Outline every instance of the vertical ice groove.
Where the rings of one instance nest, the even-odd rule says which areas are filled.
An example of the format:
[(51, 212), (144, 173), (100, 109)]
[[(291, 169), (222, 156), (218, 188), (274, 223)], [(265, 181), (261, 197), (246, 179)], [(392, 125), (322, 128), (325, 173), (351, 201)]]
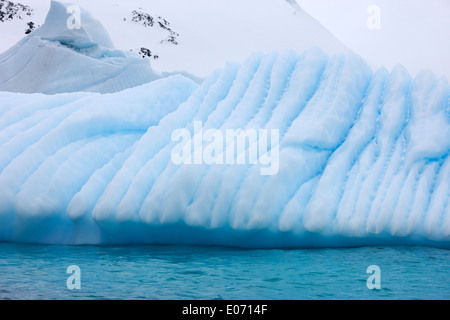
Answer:
[(416, 163), (410, 167), (408, 171), (404, 170), (404, 174), (402, 174), (399, 182), (399, 186), (397, 190), (397, 202), (392, 206), (391, 217), (387, 228), (392, 235), (401, 236), (407, 236), (407, 231), (406, 231), (408, 216), (413, 208), (411, 207), (417, 188), (417, 182), (421, 179), (424, 168), (424, 164)]
[[(276, 59), (276, 54), (270, 54), (264, 56), (250, 82), (242, 99), (237, 103), (220, 128), (224, 135), (226, 130), (245, 129), (246, 123), (252, 119), (266, 99), (269, 89), (268, 83), (272, 69)], [(185, 217), (184, 209), (188, 206), (195, 192), (195, 188), (201, 181), (205, 173), (202, 169), (208, 170), (210, 167), (205, 164), (195, 168), (190, 168), (190, 166), (185, 166), (180, 168), (173, 177), (171, 186), (168, 189), (166, 194), (172, 194), (177, 193), (177, 201), (172, 201), (166, 208), (166, 210), (161, 217), (164, 221), (170, 220), (171, 221)], [(186, 177), (188, 177), (191, 188), (179, 188), (178, 185), (185, 185), (186, 181)], [(239, 188), (239, 178), (236, 178), (235, 184), (235, 193)], [(232, 174), (227, 173), (227, 167), (223, 167), (224, 177), (228, 177)], [(194, 218), (189, 222), (194, 223), (200, 223), (200, 218)], [(229, 139), (225, 139), (224, 149), (228, 148)], [(228, 195), (227, 198), (231, 204), (234, 195)], [(196, 150), (194, 143), (193, 153), (202, 152), (202, 150)], [(242, 168), (242, 166), (232, 166), (237, 170)]]
[[(224, 138), (226, 136), (226, 130), (245, 129), (247, 124), (258, 112), (265, 101), (270, 91), (270, 75), (277, 57), (274, 53), (265, 56), (261, 61), (241, 100), (235, 105), (229, 116), (224, 119), (220, 129)], [(191, 181), (192, 189), (185, 193), (184, 203), (178, 203), (179, 206), (185, 208), (190, 205), (199, 185), (201, 184), (203, 179), (211, 169), (209, 165), (206, 164), (194, 169), (196, 172)], [(188, 216), (185, 212), (184, 221), (191, 225), (208, 224), (206, 212), (201, 212), (195, 212)], [(174, 177), (175, 184), (184, 182), (184, 177), (189, 175), (186, 171), (193, 172), (191, 168), (187, 167), (182, 167)], [(228, 169), (228, 166), (222, 168), (222, 175), (227, 177), (232, 174)], [(230, 141), (225, 138), (224, 150), (228, 150)], [(225, 159), (226, 152), (220, 152), (217, 156)], [(239, 182), (235, 180), (236, 192), (239, 187)], [(227, 202), (232, 203), (232, 198), (229, 194)], [(179, 209), (171, 209), (171, 212), (182, 211)], [(243, 166), (237, 166), (240, 168), (234, 168), (240, 170)], [(234, 161), (238, 154), (234, 154)]]
[[(160, 149), (158, 153), (148, 161), (136, 175), (127, 192), (119, 204), (117, 211), (117, 215), (120, 220), (129, 217), (137, 216), (140, 209), (145, 198), (151, 189), (154, 182), (164, 169), (170, 160), (171, 153), (174, 143), (168, 141), (167, 144)], [(213, 85), (209, 88), (202, 102), (197, 109), (191, 109), (192, 114), (185, 117), (186, 121), (193, 118), (203, 121), (207, 116), (217, 105), (221, 101), (225, 98), (228, 93), (232, 83), (236, 77), (237, 69), (237, 65), (231, 65), (219, 74), (220, 75)], [(167, 117), (161, 121), (161, 122), (156, 130), (161, 127), (170, 127), (169, 133), (177, 128), (180, 124), (176, 123), (174, 127), (174, 120)], [(187, 123), (183, 123), (180, 127), (185, 127)]]
[(405, 234), (408, 235), (415, 233), (423, 235), (424, 233), (424, 227), (423, 227), (426, 214), (431, 197), (432, 191), (432, 187), (438, 174), (439, 170), (439, 164), (436, 162), (432, 162), (434, 163), (427, 164), (417, 184), (414, 196), (413, 197), (409, 215), (404, 223), (405, 225)]
[[(206, 121), (203, 125), (203, 130), (211, 128), (216, 129), (220, 127), (228, 117), (237, 104), (242, 100), (261, 62), (262, 58), (262, 54), (254, 54), (245, 61), (239, 69), (235, 78), (231, 85), (227, 95), (207, 117)], [(164, 213), (171, 209), (162, 208), (156, 205), (159, 201), (158, 199), (162, 199), (169, 188), (169, 184), (178, 170), (182, 168), (170, 162), (164, 170), (158, 177), (145, 199), (139, 212), (139, 216), (146, 222), (159, 222)], [(193, 131), (193, 120), (186, 127), (192, 135)], [(189, 175), (184, 182), (189, 181), (188, 177), (192, 178), (193, 166), (190, 167)], [(178, 196), (182, 197), (183, 193)], [(182, 199), (178, 201), (186, 201)]]
[(273, 111), (281, 101), (286, 91), (295, 69), (295, 67), (300, 58), (294, 51), (288, 51), (279, 55), (276, 60), (270, 77), (269, 84), (270, 85), (267, 97), (260, 109), (253, 119), (248, 122), (247, 128), (263, 128), (270, 118)]
[[(190, 113), (200, 104), (212, 84), (216, 81), (219, 74), (215, 73), (208, 78), (199, 88), (190, 87), (191, 95), (187, 94), (184, 98), (177, 101), (173, 101), (174, 105), (171, 110), (168, 110), (157, 123), (151, 123), (147, 128), (145, 133), (137, 143), (135, 148), (131, 154), (108, 184), (98, 200), (93, 210), (92, 215), (93, 219), (98, 222), (112, 219), (116, 217), (117, 211), (117, 207), (125, 194), (136, 175), (145, 163), (159, 151), (162, 147), (166, 146), (170, 138), (171, 125), (163, 125), (159, 126), (156, 124), (163, 124), (170, 121), (174, 127), (184, 124), (186, 120), (186, 114), (189, 118)], [(174, 111), (178, 109), (179, 113)]]
[(13, 198), (14, 212), (19, 216), (36, 216), (41, 215), (43, 216), (56, 214), (56, 212), (49, 212), (43, 208), (46, 204), (39, 193), (43, 191), (51, 179), (52, 175), (52, 169), (68, 158), (74, 152), (82, 148), (87, 141), (83, 140), (79, 140), (68, 144), (58, 150), (43, 161), (38, 167), (25, 177), (24, 181), (16, 184), (17, 191), (15, 197)]
[[(448, 86), (440, 83), (435, 76), (427, 72), (423, 72), (416, 77), (411, 87), (410, 95), (411, 107), (410, 118), (405, 129), (405, 135), (406, 147), (404, 164), (400, 172), (394, 177), (394, 181), (398, 182), (398, 191), (401, 196), (395, 199), (390, 195), (392, 209), (390, 214), (388, 213), (389, 207), (385, 209), (384, 216), (390, 215), (390, 224), (388, 228), (391, 234), (401, 236), (405, 236), (412, 232), (410, 226), (408, 229), (406, 220), (413, 221), (421, 218), (412, 216), (412, 214), (418, 214), (410, 204), (418, 197), (411, 195), (416, 192), (419, 178), (413, 179), (412, 175), (416, 172), (423, 172), (424, 168), (430, 161), (432, 163), (444, 155), (448, 154), (449, 144), (449, 138), (443, 138), (442, 131), (446, 137), (450, 135), (449, 127), (442, 123), (443, 117), (442, 107), (448, 89), (446, 88), (443, 95), (440, 88)], [(428, 192), (419, 196), (424, 197)], [(440, 131), (435, 130), (437, 125)], [(427, 140), (422, 140), (425, 136)]]
[[(290, 81), (288, 89), (266, 125), (266, 129), (275, 129), (279, 130), (280, 141), (279, 144), (282, 148), (287, 133), (292, 127), (296, 119), (301, 116), (305, 108), (319, 101), (324, 95), (324, 87), (330, 78), (330, 71), (332, 63), (320, 50), (313, 49), (303, 54), (297, 64)], [(275, 229), (277, 224), (277, 216), (282, 212), (276, 212), (277, 208), (281, 211), (289, 199), (289, 192), (293, 192), (301, 186), (302, 182), (295, 179), (295, 172), (287, 173), (287, 171), (282, 173), (282, 167), (275, 176), (264, 177), (257, 171), (257, 167), (253, 167), (247, 179), (248, 183), (253, 179), (258, 182), (254, 188), (255, 183), (252, 184), (253, 193), (249, 193), (248, 203), (252, 206), (250, 212), (240, 212), (243, 216), (241, 228), (261, 228), (271, 222), (272, 222)], [(281, 149), (279, 158), (282, 165), (285, 160), (284, 169), (299, 167), (305, 162), (305, 158), (301, 155), (294, 155), (291, 160), (290, 155), (286, 154), (286, 160), (283, 156), (283, 150)], [(293, 189), (280, 190), (281, 200), (279, 197), (273, 197), (273, 190), (277, 189), (276, 184), (281, 182), (284, 178), (288, 180)], [(294, 161), (290, 165), (287, 163)], [(266, 210), (266, 206), (271, 210)]]
[(269, 92), (270, 84), (270, 77), (273, 66), (276, 60), (276, 54), (271, 54), (264, 57), (261, 61), (261, 63), (250, 84), (243, 98), (234, 108), (231, 113), (221, 126), (224, 129), (229, 128), (233, 129), (242, 128), (256, 115), (259, 109), (264, 103)]
[(117, 154), (107, 163), (102, 167), (98, 169), (91, 175), (86, 183), (82, 187), (73, 197), (67, 207), (67, 214), (71, 219), (75, 221), (84, 217), (86, 217), (93, 212), (94, 207), (107, 185), (112, 179), (116, 173), (123, 164), (126, 159), (128, 159), (135, 148), (136, 142), (122, 152)]
[[(373, 74), (366, 64), (355, 57), (335, 55), (331, 60), (335, 60), (336, 67), (330, 70), (331, 74), (326, 87), (324, 93), (328, 98), (327, 100), (316, 100), (321, 103), (315, 107), (313, 104), (308, 104), (301, 116), (295, 120), (286, 137), (286, 143), (291, 143), (297, 145), (307, 145), (314, 148), (334, 150), (339, 144), (341, 144), (358, 114), (363, 96), (368, 87)], [(316, 121), (314, 126), (308, 125), (312, 121)]]
[[(315, 56), (315, 59), (306, 59), (313, 55), (309, 53), (299, 59), (292, 74), (287, 88), (278, 104), (272, 112), (271, 117), (265, 127), (267, 129), (279, 129), (281, 137), (284, 131), (280, 124), (287, 125), (283, 120), (290, 120), (273, 117), (283, 111), (285, 117), (294, 116), (303, 110), (305, 95), (309, 101), (309, 97), (313, 95), (307, 90), (313, 90), (316, 86), (324, 67), (320, 67), (323, 62), (323, 55), (319, 54)], [(222, 225), (228, 221), (233, 227), (245, 228), (248, 219), (249, 213), (244, 210), (229, 216), (227, 209), (232, 207), (232, 203), (228, 200), (229, 196), (235, 193), (231, 187), (234, 183), (238, 183), (236, 175), (233, 175), (222, 181), (217, 184), (219, 191), (212, 210), (211, 219), (212, 227), (217, 227)], [(261, 176), (258, 166), (253, 166), (247, 174), (245, 183), (251, 183), (251, 187), (248, 191), (248, 203), (254, 203), (259, 195), (261, 187), (261, 182), (265, 181), (266, 177)], [(238, 216), (243, 221), (242, 224), (238, 222), (233, 222), (233, 216)], [(319, 76), (318, 77), (316, 69), (319, 65)], [(217, 174), (216, 170), (211, 170), (211, 173)], [(305, 60), (312, 63), (308, 65)], [(312, 67), (314, 72), (310, 71)], [(317, 79), (317, 82), (313, 81)]]
[[(443, 109), (439, 106), (435, 106), (431, 105), (431, 98), (435, 96), (438, 85), (437, 78), (432, 74), (428, 72), (421, 72), (414, 80), (411, 87), (410, 96), (410, 116), (408, 124), (405, 130), (405, 140), (407, 144), (405, 158), (405, 164), (402, 169), (400, 187), (398, 200), (391, 214), (390, 230), (391, 234), (402, 236), (408, 235), (411, 231), (407, 221), (412, 221), (419, 218), (411, 215), (420, 215), (420, 213), (416, 213), (418, 209), (410, 206), (419, 197), (426, 197), (429, 191), (416, 195), (419, 181), (427, 167), (426, 158), (432, 156), (432, 151), (437, 152), (443, 148), (434, 144), (430, 150), (428, 147), (431, 141), (439, 144), (439, 135), (435, 134), (425, 141), (426, 146), (421, 146), (425, 143), (414, 137), (412, 133), (417, 134), (421, 137), (426, 136), (430, 129), (433, 130), (433, 125), (429, 123), (430, 119), (436, 119), (436, 112)], [(411, 151), (419, 148), (427, 148), (423, 152)], [(445, 130), (445, 125), (441, 125), (440, 128)], [(444, 148), (443, 152), (448, 152), (448, 148)]]
[(263, 55), (259, 54), (254, 54), (247, 59), (239, 69), (236, 78), (231, 87), (229, 93), (225, 99), (218, 104), (216, 109), (211, 112), (208, 116), (204, 126), (205, 129), (219, 129), (230, 115), (235, 108), (245, 96), (250, 85), (261, 63)]
[(303, 224), (303, 217), (305, 213), (305, 209), (319, 181), (320, 175), (318, 175), (310, 180), (302, 184), (297, 190), (295, 194), (291, 197), (283, 208), (280, 215), (278, 223), (278, 229), (282, 232), (293, 232), (299, 234), (305, 231)]
[[(444, 195), (443, 199), (435, 202), (440, 202), (443, 200), (442, 226), (441, 230), (442, 230), (443, 237), (448, 241), (450, 238), (450, 165), (446, 165), (445, 170), (443, 172), (444, 181), (442, 184), (442, 188)], [(446, 159), (450, 159), (449, 155)], [(446, 189), (446, 193), (445, 195), (445, 191)]]
[[(286, 92), (286, 87), (289, 77), (292, 73), (295, 65), (298, 59), (296, 55), (289, 52), (278, 56), (270, 75), (269, 86), (269, 90), (265, 100), (260, 106), (253, 118), (244, 125), (244, 130), (259, 130), (265, 127), (268, 117), (282, 97)], [(245, 181), (247, 181), (248, 173), (251, 168), (249, 164), (246, 165), (232, 166), (224, 167), (224, 176), (235, 176), (235, 182), (238, 187), (233, 194), (227, 192), (229, 195), (228, 205), (230, 209), (227, 213), (231, 222), (234, 216), (242, 216), (241, 212), (249, 212), (245, 209), (239, 206), (240, 198), (245, 202), (249, 189), (246, 188)], [(237, 149), (236, 158), (248, 152), (249, 148), (257, 148), (258, 141), (255, 141), (253, 147), (247, 144), (242, 151)]]
[(365, 100), (361, 108), (360, 114), (353, 127), (352, 127), (343, 144), (339, 146), (331, 156), (323, 172), (308, 204), (309, 210), (315, 213), (321, 212), (320, 218), (326, 219), (328, 228), (332, 229), (334, 224), (338, 223), (339, 215), (336, 216), (337, 209), (345, 187), (348, 177), (348, 173), (362, 152), (374, 137), (376, 130), (376, 122), (379, 109), (379, 105), (383, 92), (385, 80), (387, 76), (387, 71), (382, 69), (375, 74), (371, 83), (365, 96)]
[(352, 166), (347, 174), (347, 179), (337, 210), (336, 216), (338, 220), (336, 228), (336, 231), (341, 234), (352, 235), (361, 235), (361, 230), (354, 227), (356, 224), (352, 223), (355, 214), (354, 211), (360, 190), (363, 183), (374, 164), (377, 158), (376, 153), (376, 148), (375, 139), (379, 134), (381, 119), (381, 114), (382, 106), (384, 103), (386, 92), (386, 88), (389, 81), (385, 79), (380, 98), (377, 117), (376, 115), (376, 125), (375, 134), (368, 145), (361, 151), (356, 162)]
[[(299, 59), (292, 74), (287, 88), (278, 104), (273, 110), (270, 119), (265, 125), (265, 129), (270, 130), (274, 129), (279, 131), (280, 142), (275, 141), (275, 145), (268, 146), (269, 151), (277, 145), (282, 143), (286, 133), (291, 127), (293, 122), (304, 109), (311, 99), (317, 95), (317, 90), (320, 90), (324, 76), (328, 60), (320, 50), (313, 49), (304, 53)], [(262, 176), (260, 170), (260, 166), (253, 166), (249, 171), (242, 187), (246, 191), (242, 198), (244, 202), (239, 209), (230, 219), (236, 228), (245, 229), (254, 227), (251, 224), (262, 224), (266, 223), (270, 220), (276, 219), (276, 214), (271, 213), (267, 213), (262, 210), (254, 210), (259, 200), (261, 203), (261, 194), (266, 188), (266, 184), (273, 180), (273, 176)], [(272, 199), (272, 195), (268, 195), (267, 201), (271, 200), (276, 201), (276, 197)]]
[[(287, 52), (278, 57), (276, 61), (270, 77), (270, 88), (266, 100), (258, 112), (252, 120), (246, 124), (245, 129), (264, 129), (268, 130), (267, 123), (271, 118), (275, 109), (281, 104), (284, 104), (283, 99), (289, 94), (289, 85), (294, 75), (299, 58), (295, 53)], [(240, 175), (240, 180), (238, 183), (238, 188), (231, 202), (231, 209), (229, 213), (230, 221), (236, 224), (242, 224), (236, 221), (236, 217), (245, 217), (246, 214), (251, 211), (252, 202), (255, 197), (256, 189), (255, 182), (254, 169), (260, 171), (260, 167), (247, 165), (238, 167), (228, 167), (225, 174), (231, 174)], [(240, 151), (246, 153), (251, 147), (258, 151), (258, 145), (259, 141), (255, 141), (252, 146), (246, 145), (244, 150)], [(262, 139), (259, 135), (258, 139)], [(267, 147), (270, 148), (269, 144)]]
[[(207, 120), (203, 125), (205, 129), (213, 114), (217, 115), (213, 121), (220, 121), (219, 117), (230, 113), (235, 104), (242, 99), (244, 92), (243, 88), (247, 87), (254, 73), (259, 64), (261, 57), (260, 55), (254, 55), (245, 62), (244, 65), (237, 70), (233, 65), (232, 70), (232, 77), (228, 78), (230, 70), (227, 68), (221, 81), (217, 83), (217, 92), (222, 91), (218, 88), (222, 86), (226, 89), (218, 96), (214, 93), (216, 90), (211, 91), (212, 97), (216, 95), (217, 102), (208, 101), (209, 105), (205, 104), (199, 109), (199, 113), (184, 126), (190, 133), (193, 138), (193, 124), (195, 120)], [(162, 215), (162, 210), (167, 210), (156, 205), (160, 200), (158, 199), (165, 198), (164, 194), (170, 186), (168, 185), (178, 171), (182, 169), (183, 165), (179, 166), (172, 163), (168, 162), (166, 167), (162, 169), (158, 177), (155, 178), (154, 184), (146, 196), (139, 211), (139, 215), (142, 220), (147, 222), (158, 221)], [(197, 166), (191, 166), (190, 170), (198, 170)], [(170, 152), (173, 144), (168, 147), (167, 151)]]
[[(339, 75), (342, 69), (341, 69), (344, 62), (342, 56), (332, 56), (327, 62), (313, 94), (301, 111), (301, 113), (297, 114), (295, 118), (291, 120), (288, 130), (281, 133), (283, 137), (282, 142), (285, 144), (295, 143), (301, 137), (298, 131), (306, 122), (315, 116), (318, 118), (317, 113), (324, 113), (324, 103), (325, 99), (330, 98), (331, 93), (329, 88), (336, 84)], [(283, 148), (285, 146), (280, 143)]]
[(450, 121), (445, 115), (448, 98), (449, 86), (447, 80), (444, 78), (439, 79), (431, 73), (426, 72), (422, 72), (415, 78), (412, 93), (412, 110), (411, 123), (408, 127), (405, 133), (408, 145), (408, 152), (406, 160), (406, 167), (410, 166), (413, 162), (428, 159), (439, 159), (448, 154), (450, 149)]
[[(303, 148), (303, 150), (307, 150), (311, 147), (310, 153), (322, 153), (328, 157), (331, 155), (332, 150), (336, 149), (347, 135), (357, 116), (361, 107), (361, 103), (369, 87), (370, 82), (372, 78), (372, 73), (362, 61), (350, 59), (344, 59), (337, 68), (337, 73), (331, 73), (330, 83), (327, 87), (327, 91), (323, 99), (318, 104), (316, 108), (305, 109), (306, 113), (302, 113), (295, 121), (290, 130), (299, 133), (294, 137), (292, 132), (288, 139), (288, 143), (297, 148)], [(321, 210), (314, 207), (314, 202), (310, 202), (307, 206), (303, 221), (305, 228), (310, 231), (317, 231), (322, 230), (328, 221), (327, 216), (324, 212), (317, 212)], [(321, 123), (322, 132), (317, 131), (314, 127), (309, 131), (308, 123)], [(326, 162), (318, 166), (316, 170), (322, 170), (326, 167)], [(342, 91), (347, 93), (341, 96)], [(290, 192), (289, 195), (293, 196), (295, 194)]]
[[(114, 158), (116, 154), (121, 153), (136, 142), (140, 138), (141, 134), (126, 133), (108, 136), (97, 139), (77, 152), (72, 154), (69, 159), (58, 167), (49, 184), (46, 190), (46, 195), (51, 198), (56, 198), (60, 203), (59, 205), (63, 211), (66, 211), (69, 203), (73, 197), (82, 187), (93, 173), (108, 163)], [(95, 162), (90, 161), (90, 155), (94, 153), (98, 154)]]
[(442, 165), (436, 180), (434, 189), (430, 199), (430, 203), (427, 209), (426, 216), (424, 220), (424, 231), (427, 236), (435, 240), (442, 240), (441, 237), (443, 233), (445, 217), (448, 217), (448, 213), (450, 194), (450, 157), (448, 156)]
[[(291, 146), (285, 141), (297, 136), (295, 127), (298, 126), (299, 120), (314, 106), (318, 109), (323, 108), (327, 101), (332, 98), (329, 91), (325, 88), (328, 86), (336, 85), (344, 63), (343, 56), (335, 56), (329, 60), (319, 80), (319, 85), (310, 87), (317, 89), (304, 107), (295, 115), (295, 119), (288, 122), (289, 126), (286, 131), (281, 129), (280, 136), (279, 169), (277, 174), (266, 178), (266, 182), (262, 186), (255, 202), (251, 209), (250, 213), (242, 213), (243, 217), (239, 217), (241, 222), (240, 229), (264, 228), (271, 224), (276, 225), (280, 209), (286, 204), (300, 186), (314, 176), (323, 164), (326, 156), (324, 152), (311, 152), (307, 150), (300, 152), (297, 146)], [(276, 196), (274, 196), (274, 190), (278, 191)], [(284, 181), (287, 183), (280, 183)]]
[[(132, 177), (125, 172), (125, 176), (128, 180), (127, 185), (121, 184), (125, 191), (122, 198), (118, 202), (116, 214), (119, 221), (130, 220), (139, 220), (138, 213), (146, 196), (152, 187), (154, 180), (162, 173), (170, 159), (170, 148), (174, 146), (170, 139), (172, 132), (177, 129), (185, 127), (190, 120), (197, 114), (199, 110), (208, 100), (211, 95), (211, 90), (221, 82), (223, 75), (217, 72), (208, 78), (194, 94), (197, 99), (191, 99), (180, 106), (177, 110), (163, 118), (157, 126), (149, 129), (145, 136), (139, 144), (136, 153), (147, 152), (145, 158), (140, 159), (141, 163)], [(139, 150), (144, 149), (144, 151)]]
[[(274, 129), (279, 131), (279, 135), (281, 140), (297, 116), (301, 113), (305, 106), (316, 93), (321, 86), (325, 71), (328, 58), (323, 52), (315, 48), (313, 48), (300, 56), (291, 74), (287, 87), (277, 105), (273, 108), (269, 118), (264, 128), (268, 130)], [(240, 205), (239, 211), (235, 215), (240, 217), (240, 225), (247, 225), (252, 213), (252, 209), (257, 201), (262, 190), (269, 179), (267, 176), (262, 176), (260, 171), (261, 165), (250, 167), (240, 190), (246, 190), (242, 194), (243, 201)], [(275, 141), (275, 145), (272, 146), (268, 145), (268, 152), (271, 152), (270, 148), (276, 147), (279, 143)], [(216, 213), (216, 222), (219, 220), (220, 215)], [(221, 218), (220, 220), (223, 224), (225, 220)], [(253, 214), (262, 214), (257, 212), (253, 212)], [(215, 226), (220, 225), (215, 222)]]
[[(335, 218), (333, 226), (334, 231), (340, 234), (350, 235), (355, 233), (349, 222), (353, 215), (353, 209), (356, 203), (357, 193), (368, 169), (374, 163), (375, 159), (373, 155), (374, 146), (373, 142), (379, 130), (381, 111), (381, 106), (383, 103), (386, 90), (386, 86), (388, 75), (387, 71), (383, 68), (375, 74), (373, 82), (374, 87), (364, 101), (367, 104), (377, 104), (376, 109), (376, 114), (374, 114), (374, 128), (368, 127), (373, 129), (371, 138), (359, 151), (358, 155), (347, 169), (345, 180), (336, 209)], [(361, 112), (360, 119), (362, 120), (365, 112)], [(379, 81), (382, 77), (382, 83)]]
[[(68, 204), (74, 194), (80, 190), (82, 186), (93, 172), (110, 160), (116, 153), (121, 152), (138, 139), (140, 135), (130, 134), (118, 134), (120, 135), (98, 137), (80, 141), (70, 144), (45, 160), (43, 164), (32, 174), (22, 186), (20, 191), (16, 197), (16, 210), (19, 215), (60, 215), (65, 213)], [(96, 161), (92, 161), (90, 155), (96, 153)]]
[(204, 122), (206, 121), (208, 117), (217, 107), (230, 93), (231, 88), (233, 83), (236, 79), (240, 66), (239, 64), (233, 63), (228, 63), (222, 72), (221, 70), (220, 78), (213, 87), (210, 88), (208, 95), (200, 106), (194, 119)]
[(294, 121), (303, 110), (310, 100), (316, 97), (322, 93), (321, 85), (325, 76), (325, 72), (328, 61), (328, 57), (320, 50), (312, 49), (305, 52), (300, 56), (290, 77), (288, 86), (280, 101), (272, 111), (265, 127), (267, 129), (278, 129), (280, 132), (280, 138), (284, 136)]
[[(256, 130), (263, 127), (268, 115), (276, 105), (284, 91), (289, 77), (298, 58), (294, 52), (288, 53), (279, 55), (274, 63), (270, 77), (269, 90), (266, 98), (254, 116), (244, 127)], [(207, 212), (212, 209), (205, 210), (205, 203), (211, 204), (211, 198), (214, 193), (210, 191), (213, 184), (216, 189), (218, 184), (212, 181), (214, 176), (206, 173), (206, 169), (211, 172), (212, 168), (201, 168), (201, 177), (198, 179), (185, 213), (185, 222), (190, 225), (202, 225), (206, 227), (211, 227), (211, 220)], [(241, 177), (244, 178), (245, 174)]]
[(369, 222), (367, 218), (366, 230), (370, 230), (367, 232), (378, 234), (384, 232), (389, 232), (389, 225), (391, 221), (393, 212), (398, 202), (403, 182), (406, 179), (404, 170), (402, 169), (404, 165), (404, 141), (402, 136), (396, 141), (394, 149), (389, 156), (389, 160), (385, 165), (385, 169), (382, 173), (382, 177), (376, 186), (375, 195), (368, 200), (373, 202), (368, 204), (369, 208), (369, 215), (373, 220)]
[[(406, 123), (407, 111), (407, 104), (406, 99), (409, 88), (410, 81), (410, 77), (404, 69), (397, 67), (393, 71), (388, 77), (379, 119), (380, 119), (377, 133), (375, 138), (371, 143), (367, 151), (361, 155), (365, 157), (362, 162), (365, 166), (361, 172), (357, 181), (359, 187), (355, 189), (351, 198), (357, 201), (350, 207), (346, 207), (346, 210), (351, 210), (354, 214), (349, 221), (348, 227), (353, 231), (359, 233), (363, 232), (369, 210), (373, 209), (372, 203), (374, 198), (383, 194), (382, 189), (376, 192), (379, 188), (379, 184), (382, 182), (390, 160), (396, 149), (398, 137), (401, 133)], [(373, 215), (368, 217), (370, 226), (374, 226), (374, 223), (369, 220), (376, 218), (378, 209)]]

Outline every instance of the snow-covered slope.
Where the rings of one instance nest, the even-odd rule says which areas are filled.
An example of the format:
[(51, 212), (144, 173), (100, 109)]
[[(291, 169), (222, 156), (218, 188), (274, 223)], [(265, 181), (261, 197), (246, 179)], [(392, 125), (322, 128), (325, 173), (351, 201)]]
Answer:
[[(64, 243), (192, 243), (266, 247), (359, 245), (374, 243), (416, 243), (449, 246), (450, 236), (450, 120), (448, 102), (450, 90), (447, 80), (426, 72), (413, 79), (400, 66), (390, 74), (383, 68), (374, 74), (359, 57), (349, 54), (329, 57), (317, 48), (298, 55), (294, 53), (253, 55), (242, 65), (231, 64), (210, 76), (199, 86), (180, 75), (158, 80), (143, 86), (108, 95), (77, 93), (55, 95), (0, 93), (0, 241), (18, 241)], [(201, 121), (205, 129), (279, 129), (279, 141), (271, 146), (271, 151), (279, 150), (279, 171), (272, 175), (260, 175), (261, 164), (175, 164), (170, 157), (177, 144), (173, 139), (174, 130), (184, 128), (193, 135), (195, 128), (195, 121)]]
[(65, 92), (84, 91), (105, 93), (118, 91), (152, 81), (158, 77), (152, 70), (148, 61), (143, 59), (136, 54), (115, 50), (107, 32), (100, 23), (91, 16), (87, 11), (80, 9), (80, 15), (82, 23), (81, 28), (68, 29), (67, 22), (70, 16), (67, 12), (69, 5), (53, 1), (50, 10), (43, 26), (31, 33), (14, 46), (0, 56), (0, 91), (25, 92), (26, 93), (39, 92), (50, 94)]
[[(136, 0), (96, 1), (88, 0), (71, 0), (67, 2), (78, 5), (88, 11), (103, 24), (116, 48), (125, 52), (132, 50), (137, 53), (143, 46), (159, 57), (149, 59), (153, 69), (159, 73), (182, 71), (201, 77), (206, 77), (217, 68), (221, 68), (229, 61), (243, 62), (252, 52), (279, 52), (290, 49), (301, 52), (313, 46), (318, 46), (328, 54), (349, 51), (335, 37), (304, 11), (297, 11), (284, 0), (222, 0), (218, 1), (204, 0), (156, 0), (148, 1)], [(5, 35), (5, 40), (0, 42), (0, 52), (6, 50), (23, 37), (26, 26), (25, 21), (0, 23), (0, 34)], [(17, 0), (34, 8), (33, 15), (29, 20), (34, 21), (36, 25), (42, 25), (50, 5), (50, 0)], [(167, 31), (158, 26), (158, 17), (168, 21), (172, 30), (177, 33), (177, 44), (163, 41), (168, 35)], [(155, 19), (155, 25), (151, 27), (142, 23), (132, 21), (132, 11), (145, 12)]]

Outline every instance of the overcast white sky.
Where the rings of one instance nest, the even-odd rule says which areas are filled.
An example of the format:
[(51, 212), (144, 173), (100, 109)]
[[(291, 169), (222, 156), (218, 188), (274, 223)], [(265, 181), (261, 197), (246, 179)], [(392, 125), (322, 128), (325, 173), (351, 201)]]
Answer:
[[(374, 67), (385, 65), (389, 71), (398, 63), (402, 64), (414, 75), (421, 69), (428, 68), (438, 75), (445, 75), (450, 81), (450, 0), (297, 0), (301, 7), (328, 29), (340, 40), (351, 49), (360, 54)], [(369, 29), (366, 22), (375, 15), (367, 12), (368, 8), (374, 5), (379, 7), (380, 29)]]

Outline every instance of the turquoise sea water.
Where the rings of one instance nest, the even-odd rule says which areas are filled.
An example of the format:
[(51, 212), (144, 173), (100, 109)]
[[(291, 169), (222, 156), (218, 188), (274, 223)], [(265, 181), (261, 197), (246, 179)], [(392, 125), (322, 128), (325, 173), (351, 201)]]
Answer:
[[(31, 245), (0, 243), (0, 299), (240, 299), (266, 299), (270, 300), (287, 299), (450, 299), (450, 250), (425, 247), (366, 247), (333, 249), (263, 250), (192, 246), (73, 246)], [(67, 279), (72, 275), (66, 272), (70, 265), (77, 265), (80, 269), (80, 289), (68, 290)], [(370, 265), (377, 265), (380, 269), (380, 289), (367, 289), (367, 279), (372, 275), (366, 272)]]

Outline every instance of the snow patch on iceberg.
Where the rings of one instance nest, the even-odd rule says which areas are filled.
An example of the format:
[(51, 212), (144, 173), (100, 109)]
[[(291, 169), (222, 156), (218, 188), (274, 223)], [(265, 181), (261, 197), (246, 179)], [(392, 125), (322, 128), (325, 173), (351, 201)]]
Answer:
[(80, 28), (67, 28), (68, 21), (71, 17), (69, 4), (52, 1), (51, 6), (44, 24), (38, 29), (25, 37), (14, 46), (0, 55), (0, 91), (31, 93), (37, 92), (50, 94), (81, 91), (105, 93), (110, 93), (147, 83), (160, 77), (152, 70), (148, 61), (131, 52), (124, 52), (115, 49), (107, 32), (98, 20), (94, 19), (90, 13), (79, 7), (80, 13)]

